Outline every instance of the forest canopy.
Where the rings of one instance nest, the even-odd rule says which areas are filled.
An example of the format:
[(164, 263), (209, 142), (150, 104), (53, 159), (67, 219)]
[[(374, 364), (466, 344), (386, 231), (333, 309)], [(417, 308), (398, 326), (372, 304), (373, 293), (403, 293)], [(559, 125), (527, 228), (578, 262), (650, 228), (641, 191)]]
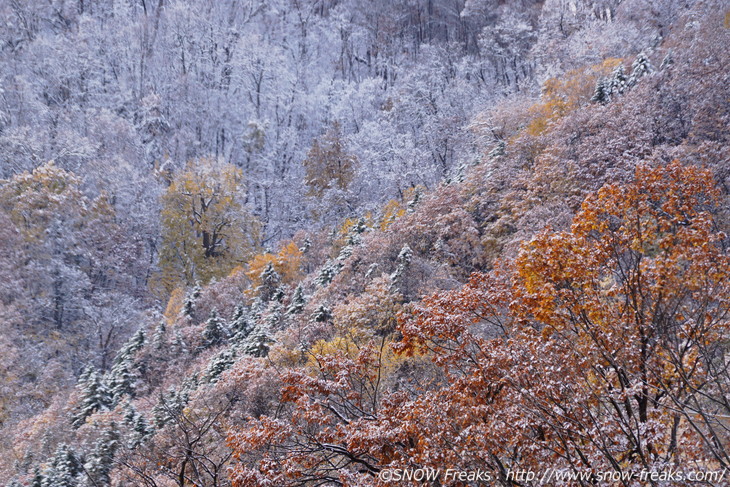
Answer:
[(424, 485), (450, 486), (492, 485), (657, 486), (722, 485), (730, 462), (730, 240), (730, 49), (730, 9), (720, 0), (555, 0), (261, 1), (172, 0), (107, 2), (33, 0), (0, 2), (0, 485), (7, 487), (278, 487)]

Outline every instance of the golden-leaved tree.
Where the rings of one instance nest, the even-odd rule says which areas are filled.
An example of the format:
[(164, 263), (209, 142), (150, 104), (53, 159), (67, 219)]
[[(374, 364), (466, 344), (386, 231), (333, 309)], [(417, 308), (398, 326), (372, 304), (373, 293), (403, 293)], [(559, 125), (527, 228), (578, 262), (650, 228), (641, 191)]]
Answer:
[(207, 160), (189, 163), (185, 170), (176, 175), (162, 197), (163, 208), (161, 216), (162, 232), (162, 247), (160, 257), (160, 274), (156, 283), (163, 293), (171, 293), (176, 287), (209, 282), (211, 278), (223, 276), (236, 266), (247, 261), (255, 250), (259, 241), (260, 227), (258, 220), (246, 210), (241, 199), (243, 190), (241, 170), (231, 165), (222, 164)]
[(321, 198), (327, 190), (335, 188), (344, 191), (354, 179), (357, 160), (355, 156), (348, 153), (345, 144), (340, 124), (335, 122), (320, 140), (315, 140), (303, 164), (306, 170), (305, 183), (308, 188), (308, 195)]

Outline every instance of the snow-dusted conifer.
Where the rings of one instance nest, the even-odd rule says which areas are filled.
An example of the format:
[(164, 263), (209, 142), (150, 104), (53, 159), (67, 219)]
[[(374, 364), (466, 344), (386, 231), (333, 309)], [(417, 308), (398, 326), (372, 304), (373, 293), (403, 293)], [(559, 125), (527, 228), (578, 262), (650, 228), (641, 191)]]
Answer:
[(110, 473), (113, 467), (114, 457), (119, 446), (119, 434), (116, 425), (113, 421), (96, 443), (93, 452), (85, 466), (85, 472), (90, 478), (90, 482), (86, 485), (95, 486), (107, 486), (111, 485)]
[(233, 344), (241, 344), (251, 332), (254, 326), (248, 310), (244, 307), (239, 305), (237, 306), (229, 326), (230, 332), (233, 334), (232, 339)]
[(306, 237), (304, 240), (302, 247), (299, 248), (300, 252), (304, 254), (308, 252), (311, 247), (312, 243), (310, 238)]
[(221, 374), (230, 368), (236, 362), (236, 353), (234, 349), (224, 349), (212, 357), (203, 375), (203, 381), (210, 383), (216, 383), (219, 379)]
[(624, 70), (623, 65), (618, 65), (614, 70), (610, 79), (610, 95), (613, 96), (623, 94), (626, 89), (627, 85), (627, 77)]
[(41, 484), (42, 487), (78, 487), (78, 475), (81, 470), (81, 465), (77, 457), (71, 449), (65, 443), (61, 443), (57, 448), (51, 463), (44, 473)]
[(328, 260), (322, 268), (319, 273), (315, 281), (319, 286), (324, 287), (331, 283), (335, 276), (340, 272), (342, 268), (342, 264), (337, 261)]
[(502, 156), (506, 155), (506, 144), (504, 140), (498, 140), (496, 144), (493, 149), (489, 152), (488, 157), (491, 159), (495, 159)]
[(390, 276), (392, 288), (397, 288), (400, 284), (402, 277), (405, 272), (411, 261), (413, 256), (413, 252), (411, 248), (406, 244), (400, 251), (396, 261), (397, 265), (396, 269)]
[(163, 347), (166, 339), (167, 329), (164, 319), (156, 326), (152, 341), (153, 348), (156, 350), (161, 350)]
[(180, 330), (176, 328), (174, 335), (172, 346), (174, 351), (178, 354), (186, 354), (189, 350)]
[(250, 334), (240, 346), (241, 353), (256, 357), (263, 357), (267, 356), (272, 344), (276, 342), (270, 330), (269, 325), (266, 321), (258, 323)]
[(610, 83), (606, 78), (602, 78), (597, 81), (595, 89), (593, 95), (591, 99), (592, 102), (599, 103), (604, 105), (610, 102), (611, 98), (611, 92)]
[(192, 290), (186, 297), (183, 307), (183, 311), (184, 315), (192, 319), (196, 318), (195, 317), (195, 313), (197, 301), (201, 294), (201, 288), (199, 283), (196, 283)]
[(332, 313), (330, 309), (324, 304), (320, 304), (316, 310), (312, 313), (311, 317), (312, 321), (317, 322), (326, 322), (332, 318)]
[(407, 210), (408, 214), (413, 212), (420, 201), (422, 197), (421, 190), (419, 187), (416, 187), (413, 198), (407, 203)]
[(138, 413), (137, 414), (132, 425), (132, 432), (130, 436), (129, 444), (131, 448), (136, 448), (152, 435), (154, 431), (142, 414)]
[(290, 305), (287, 311), (287, 314), (297, 314), (301, 313), (306, 303), (306, 298), (305, 300), (303, 288), (300, 283), (296, 288), (293, 294)]
[(202, 335), (203, 341), (203, 348), (213, 347), (222, 344), (229, 336), (229, 332), (225, 324), (224, 320), (219, 317), (217, 311), (214, 309), (206, 323), (206, 325)]
[(79, 384), (81, 391), (81, 403), (78, 412), (73, 416), (72, 424), (77, 428), (84, 424), (87, 418), (99, 410), (107, 408), (112, 404), (112, 396), (104, 381), (98, 372), (91, 366), (86, 369), (83, 375), (85, 381)]
[(264, 303), (274, 299), (276, 291), (281, 282), (281, 278), (270, 261), (265, 267), (260, 275), (261, 279), (261, 284), (259, 287), (259, 297)]
[(136, 354), (141, 350), (145, 343), (146, 339), (145, 333), (143, 329), (139, 329), (125, 344), (120, 350), (115, 359), (107, 381), (109, 390), (112, 397), (112, 405), (117, 404), (124, 395), (134, 396), (137, 377), (134, 363)]
[(669, 51), (663, 59), (660, 65), (660, 70), (663, 70), (674, 64), (674, 56), (671, 50), (669, 50)]
[(180, 415), (189, 402), (190, 395), (198, 386), (199, 380), (196, 374), (184, 380), (178, 389), (171, 387), (166, 394), (161, 394), (158, 403), (152, 410), (154, 425), (158, 430)]
[(630, 76), (628, 80), (628, 86), (634, 86), (638, 82), (640, 78), (652, 72), (653, 68), (645, 54), (642, 52), (638, 54), (638, 55), (632, 65), (632, 71)]
[(30, 487), (43, 487), (43, 482), (44, 478), (40, 470), (40, 467), (36, 466), (35, 466), (33, 470), (33, 478), (32, 476)]

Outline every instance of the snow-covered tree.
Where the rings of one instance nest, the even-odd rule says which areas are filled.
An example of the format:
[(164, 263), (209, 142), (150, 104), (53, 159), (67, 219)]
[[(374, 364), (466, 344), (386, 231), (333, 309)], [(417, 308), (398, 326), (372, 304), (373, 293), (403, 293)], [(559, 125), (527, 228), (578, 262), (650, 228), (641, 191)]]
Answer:
[(628, 79), (625, 73), (623, 65), (619, 64), (615, 69), (612, 74), (610, 78), (608, 86), (610, 94), (614, 96), (622, 95), (627, 88), (628, 84)]
[(116, 424), (112, 422), (96, 442), (93, 451), (87, 460), (84, 468), (84, 472), (89, 478), (85, 485), (92, 486), (111, 486), (111, 480), (110, 475), (114, 465), (114, 458), (119, 446), (119, 434)]
[(78, 386), (80, 390), (81, 401), (79, 406), (79, 410), (75, 413), (72, 422), (74, 426), (78, 427), (84, 424), (87, 418), (98, 411), (110, 407), (113, 403), (113, 394), (109, 389), (104, 379), (93, 366), (88, 366), (85, 370), (80, 379)]
[(296, 287), (292, 296), (290, 305), (287, 311), (288, 314), (298, 314), (302, 312), (306, 303), (306, 299), (304, 295), (304, 291), (302, 285), (300, 284)]
[(203, 374), (202, 379), (203, 380), (209, 383), (216, 383), (219, 379), (221, 374), (230, 368), (236, 362), (236, 353), (235, 348), (229, 348), (221, 351), (214, 355), (210, 360)]
[(270, 261), (264, 268), (259, 279), (261, 283), (258, 289), (258, 294), (261, 301), (265, 303), (268, 302), (274, 298), (281, 282), (281, 278)]
[(152, 345), (154, 349), (158, 351), (162, 349), (165, 343), (166, 339), (167, 331), (167, 327), (164, 320), (159, 323), (155, 329), (152, 340)]
[(42, 487), (78, 487), (79, 475), (82, 470), (82, 466), (79, 459), (71, 448), (66, 443), (61, 443), (57, 448), (50, 464), (43, 473)]
[(267, 356), (272, 344), (275, 344), (275, 338), (271, 332), (269, 324), (266, 320), (258, 323), (244, 341), (239, 345), (239, 349), (242, 354), (257, 357), (263, 357)]
[(196, 303), (200, 296), (201, 292), (200, 283), (197, 281), (191, 290), (186, 297), (184, 303), (183, 307), (183, 311), (184, 315), (190, 318), (194, 318), (195, 316)]
[(248, 309), (244, 306), (238, 305), (231, 320), (229, 327), (230, 330), (233, 335), (232, 338), (233, 343), (238, 344), (242, 342), (250, 333), (254, 326), (252, 317), (251, 317)]
[(396, 260), (396, 269), (390, 276), (391, 282), (391, 286), (395, 289), (402, 285), (401, 281), (413, 257), (413, 250), (406, 244), (399, 253)]
[(647, 74), (651, 74), (654, 69), (646, 55), (642, 52), (637, 55), (637, 56), (632, 65), (632, 69), (631, 74), (627, 82), (628, 86), (632, 87), (637, 84), (640, 79)]
[(219, 317), (217, 311), (214, 309), (206, 322), (202, 335), (203, 343), (203, 347), (206, 348), (213, 347), (221, 344), (229, 337), (230, 333), (223, 319)]
[(138, 372), (135, 360), (137, 354), (145, 344), (146, 338), (144, 329), (140, 328), (127, 342), (120, 350), (115, 358), (111, 369), (106, 378), (107, 386), (112, 397), (112, 404), (118, 404), (121, 399), (127, 395), (134, 396), (138, 377)]
[(331, 283), (335, 276), (339, 273), (342, 268), (341, 262), (334, 260), (329, 260), (321, 269), (315, 281), (319, 286), (324, 287)]
[(332, 313), (329, 307), (324, 304), (320, 304), (317, 308), (312, 314), (310, 318), (313, 321), (319, 323), (329, 321), (332, 317)]
[(604, 78), (600, 78), (596, 83), (596, 85), (591, 101), (597, 103), (605, 105), (611, 101), (611, 88), (608, 80)]

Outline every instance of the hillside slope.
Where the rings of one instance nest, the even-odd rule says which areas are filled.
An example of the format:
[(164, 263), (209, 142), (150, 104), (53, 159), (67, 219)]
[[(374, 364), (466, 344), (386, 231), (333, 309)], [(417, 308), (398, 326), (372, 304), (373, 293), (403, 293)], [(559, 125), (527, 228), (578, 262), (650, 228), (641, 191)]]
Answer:
[[(0, 480), (13, 487), (133, 486), (385, 485), (399, 468), (440, 470), (438, 485), (477, 485), (445, 476), (446, 469), (487, 473), (496, 485), (515, 485), (509, 472), (555, 470), (589, 475), (566, 485), (613, 485), (607, 473), (625, 473), (636, 486), (642, 473), (675, 467), (688, 472), (730, 469), (729, 430), (730, 257), (728, 253), (730, 178), (730, 25), (721, 1), (707, 1), (669, 8), (655, 1), (655, 11), (632, 9), (642, 2), (604, 2), (576, 10), (559, 38), (551, 26), (560, 10), (545, 1), (531, 27), (525, 18), (494, 24), (492, 35), (501, 40), (523, 24), (530, 59), (544, 56), (530, 76), (543, 77), (539, 96), (520, 89), (475, 109), (461, 129), (472, 146), (439, 184), (414, 182), (369, 203), (300, 229), (267, 250), (246, 240), (258, 226), (256, 212), (238, 199), (241, 189), (236, 170), (190, 165), (163, 175), (160, 246), (190, 238), (164, 231), (195, 226), (174, 211), (188, 194), (214, 187), (224, 196), (199, 211), (212, 221), (248, 224), (229, 261), (214, 237), (148, 285), (133, 280), (149, 272), (142, 234), (132, 234), (108, 194), (88, 195), (74, 172), (51, 163), (11, 176), (2, 186), (2, 252), (0, 272), (19, 278), (1, 283), (3, 372)], [(68, 274), (69, 309), (90, 324), (71, 329), (54, 311), (54, 272)], [(211, 256), (221, 265), (198, 287), (180, 277)], [(347, 162), (333, 128), (313, 153)], [(80, 367), (86, 341), (106, 341), (75, 381), (67, 370)], [(486, 16), (492, 3), (466, 2), (463, 15)], [(323, 199), (341, 197), (335, 176), (321, 187)], [(34, 364), (31, 346), (56, 359), (54, 367)], [(580, 30), (580, 15), (613, 18)], [(649, 38), (654, 42), (642, 52), (629, 40)], [(561, 50), (596, 53), (569, 61)], [(627, 43), (606, 35), (623, 27)], [(48, 214), (64, 214), (62, 225), (49, 223)], [(660, 38), (631, 30), (643, 24)], [(102, 298), (85, 289), (113, 289)], [(158, 311), (150, 295), (166, 299)]]

